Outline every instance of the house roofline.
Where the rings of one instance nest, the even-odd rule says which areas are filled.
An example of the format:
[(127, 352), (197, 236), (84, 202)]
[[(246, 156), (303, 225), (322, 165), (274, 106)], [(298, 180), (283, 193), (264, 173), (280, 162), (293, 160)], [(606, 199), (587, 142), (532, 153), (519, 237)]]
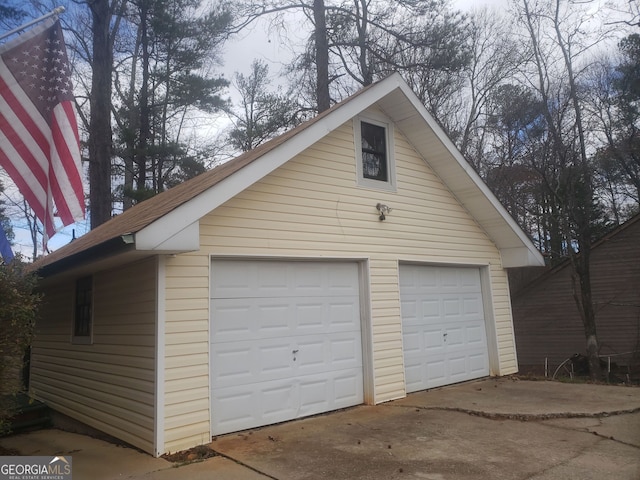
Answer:
[[(571, 262), (571, 258), (566, 258), (560, 263), (551, 268), (527, 284), (516, 293), (512, 295), (513, 298), (517, 298), (546, 280), (560, 271), (570, 266)], [(615, 237), (640, 221), (640, 212), (625, 222), (612, 228), (611, 230), (592, 243), (591, 248), (592, 251), (602, 246)], [(580, 252), (576, 255), (579, 256)]]

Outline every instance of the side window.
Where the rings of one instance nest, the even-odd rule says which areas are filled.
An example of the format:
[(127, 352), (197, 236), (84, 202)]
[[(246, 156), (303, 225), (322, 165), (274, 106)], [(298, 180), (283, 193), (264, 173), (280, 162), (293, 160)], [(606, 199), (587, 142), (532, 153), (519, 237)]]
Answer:
[(393, 153), (393, 130), (391, 124), (367, 118), (355, 118), (354, 123), (354, 131), (355, 137), (358, 184), (363, 187), (395, 191), (395, 165)]
[(90, 275), (76, 280), (74, 317), (73, 334), (73, 343), (80, 343), (84, 344), (91, 343), (92, 339), (93, 301), (93, 279)]

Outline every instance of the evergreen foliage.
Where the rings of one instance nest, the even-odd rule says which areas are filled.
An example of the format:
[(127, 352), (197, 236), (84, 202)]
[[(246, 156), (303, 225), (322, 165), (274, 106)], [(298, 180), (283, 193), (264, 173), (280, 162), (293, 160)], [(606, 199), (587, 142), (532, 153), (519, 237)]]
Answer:
[(22, 390), (21, 379), (22, 360), (34, 334), (34, 326), (38, 313), (41, 297), (35, 290), (37, 279), (35, 275), (26, 270), (26, 265), (17, 256), (10, 264), (0, 266), (0, 333), (0, 399), (0, 433), (6, 432), (8, 426), (7, 422), (12, 413), (16, 394)]

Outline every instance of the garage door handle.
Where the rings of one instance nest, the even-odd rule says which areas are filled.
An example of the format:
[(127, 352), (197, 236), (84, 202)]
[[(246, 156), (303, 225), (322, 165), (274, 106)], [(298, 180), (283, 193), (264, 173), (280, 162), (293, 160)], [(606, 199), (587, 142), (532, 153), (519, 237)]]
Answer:
[(292, 351), (293, 357), (293, 361), (296, 361), (296, 356), (299, 351), (299, 349), (296, 349)]

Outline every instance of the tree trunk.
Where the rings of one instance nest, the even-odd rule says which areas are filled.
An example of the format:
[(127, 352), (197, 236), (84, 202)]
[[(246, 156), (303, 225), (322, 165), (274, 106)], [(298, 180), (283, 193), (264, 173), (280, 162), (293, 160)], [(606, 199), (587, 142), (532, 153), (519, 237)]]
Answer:
[(149, 71), (150, 59), (148, 29), (148, 9), (147, 0), (142, 0), (140, 10), (141, 46), (142, 68), (142, 84), (140, 90), (140, 103), (139, 107), (140, 119), (139, 145), (136, 154), (137, 176), (137, 182), (136, 186), (139, 191), (143, 191), (146, 187), (146, 183), (148, 139), (150, 138), (149, 84)]
[(135, 45), (132, 53), (131, 70), (127, 103), (129, 111), (128, 116), (128, 127), (129, 131), (124, 140), (126, 153), (123, 156), (124, 171), (123, 192), (122, 204), (124, 212), (134, 205), (133, 198), (131, 194), (134, 190), (137, 135), (139, 120), (139, 114), (134, 107), (136, 100), (136, 90), (138, 57), (141, 47), (141, 29), (138, 28)]
[(96, 0), (89, 3), (93, 18), (92, 31), (93, 38), (92, 81), (90, 104), (91, 114), (89, 128), (89, 140), (88, 145), (89, 155), (90, 209), (90, 224), (92, 229), (97, 227), (111, 218), (111, 168), (112, 146), (111, 111), (111, 94), (112, 50), (110, 38), (110, 24), (111, 14), (108, 0)]
[(369, 22), (368, 7), (368, 2), (364, 0), (360, 0), (360, 5), (361, 9), (359, 17), (356, 19), (356, 23), (358, 35), (358, 50), (359, 48), (358, 60), (361, 71), (363, 84), (365, 86), (371, 85), (373, 82), (373, 78), (372, 69), (368, 61), (367, 31)]
[(600, 361), (598, 354), (599, 348), (597, 334), (596, 318), (593, 303), (590, 275), (590, 245), (584, 245), (577, 256), (572, 255), (572, 265), (574, 272), (572, 276), (574, 285), (574, 297), (580, 313), (583, 324), (586, 342), (586, 350), (588, 361), (590, 378), (593, 380), (600, 380), (602, 376)]
[(328, 44), (326, 28), (325, 7), (324, 0), (314, 0), (313, 9), (315, 28), (316, 75), (317, 79), (316, 91), (318, 112), (324, 111), (330, 108), (329, 77), (328, 71), (329, 69), (329, 64)]

